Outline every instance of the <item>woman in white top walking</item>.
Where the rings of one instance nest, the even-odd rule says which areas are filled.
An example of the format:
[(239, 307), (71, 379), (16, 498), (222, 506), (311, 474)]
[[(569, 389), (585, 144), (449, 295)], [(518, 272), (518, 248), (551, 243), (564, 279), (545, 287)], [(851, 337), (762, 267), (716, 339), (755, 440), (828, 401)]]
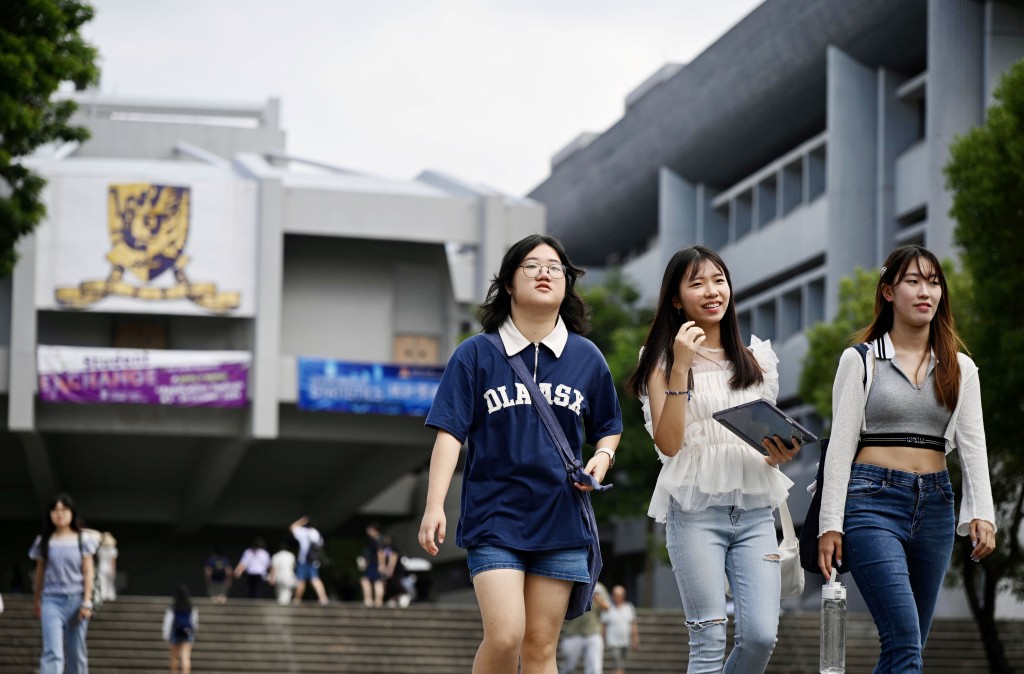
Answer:
[[(728, 269), (718, 254), (700, 245), (677, 251), (666, 267), (656, 311), (636, 371), (626, 385), (642, 401), (648, 426), (663, 464), (648, 514), (666, 525), (667, 546), (684, 608), (690, 636), (689, 674), (720, 673), (755, 674), (765, 671), (776, 641), (781, 590), (781, 571), (772, 510), (787, 497), (792, 482), (775, 467), (794, 458), (801, 446), (792, 438), (792, 451), (778, 437), (765, 441), (766, 456), (755, 451), (711, 417), (714, 412), (761, 398), (774, 402), (778, 392), (777, 359), (769, 344), (753, 337), (749, 349), (742, 344)], [(724, 590), (727, 578), (733, 590), (736, 621), (734, 648), (726, 660), (726, 598)]]

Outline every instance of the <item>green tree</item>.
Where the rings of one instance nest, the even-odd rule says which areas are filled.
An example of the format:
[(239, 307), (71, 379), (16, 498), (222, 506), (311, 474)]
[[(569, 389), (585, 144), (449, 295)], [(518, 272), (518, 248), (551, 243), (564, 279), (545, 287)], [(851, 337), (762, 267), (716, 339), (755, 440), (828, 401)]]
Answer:
[(975, 290), (971, 321), (964, 331), (982, 375), (982, 395), (992, 487), (999, 527), (996, 552), (978, 564), (964, 563), (968, 543), (960, 542), (964, 549), (954, 555), (972, 612), (982, 633), (991, 671), (1009, 671), (996, 625), (995, 608), (999, 590), (1009, 587), (1018, 599), (1024, 599), (1024, 560), (1020, 544), (1020, 529), (1024, 508), (1024, 453), (1020, 453), (1020, 418), (1024, 403), (1024, 279), (1019, 270), (1024, 254), (1024, 59), (1009, 68), (996, 90), (985, 123), (954, 142), (945, 174), (954, 197), (951, 214), (957, 221), (955, 236), (966, 270), (972, 278)]
[[(653, 521), (645, 516), (661, 465), (653, 448), (653, 442), (645, 427), (640, 402), (624, 391), (624, 384), (636, 367), (640, 348), (645, 338), (651, 314), (639, 304), (639, 291), (617, 269), (609, 273), (601, 284), (587, 288), (581, 293), (591, 308), (593, 330), (588, 336), (601, 350), (605, 356), (616, 384), (623, 420), (623, 434), (616, 456), (616, 464), (607, 478), (615, 487), (592, 498), (598, 521), (605, 522), (644, 516), (647, 550), (639, 568), (626, 568), (619, 571), (644, 573), (648, 580), (645, 584), (648, 595), (639, 600), (642, 605), (652, 605), (651, 593), (656, 544)], [(607, 560), (610, 568), (622, 560)]]
[(80, 141), (87, 138), (86, 129), (68, 124), (76, 106), (71, 100), (55, 101), (51, 98), (62, 83), (70, 81), (80, 90), (97, 81), (96, 50), (83, 39), (79, 31), (94, 15), (93, 9), (87, 2), (76, 0), (6, 0), (0, 4), (0, 279), (10, 275), (17, 260), (15, 245), (20, 238), (32, 232), (45, 215), (45, 207), (40, 198), (45, 180), (21, 164), (20, 160), (42, 145), (54, 141)]

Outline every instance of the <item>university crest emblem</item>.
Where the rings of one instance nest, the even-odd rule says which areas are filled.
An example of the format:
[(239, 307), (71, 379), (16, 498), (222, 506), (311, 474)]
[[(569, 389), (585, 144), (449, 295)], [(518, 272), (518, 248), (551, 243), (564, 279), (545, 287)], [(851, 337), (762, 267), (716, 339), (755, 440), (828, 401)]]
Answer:
[[(189, 187), (161, 185), (148, 183), (110, 184), (108, 192), (108, 229), (112, 248), (106, 257), (112, 266), (108, 279), (83, 282), (78, 287), (58, 288), (55, 293), (58, 304), (71, 308), (84, 308), (112, 295), (153, 301), (177, 299), (187, 299), (211, 311), (223, 313), (237, 309), (240, 303), (239, 292), (218, 292), (214, 283), (192, 283), (184, 272), (190, 258), (184, 253), (190, 223), (191, 191)], [(176, 283), (172, 285), (153, 285), (166, 272), (172, 272)], [(136, 278), (141, 285), (129, 281)]]

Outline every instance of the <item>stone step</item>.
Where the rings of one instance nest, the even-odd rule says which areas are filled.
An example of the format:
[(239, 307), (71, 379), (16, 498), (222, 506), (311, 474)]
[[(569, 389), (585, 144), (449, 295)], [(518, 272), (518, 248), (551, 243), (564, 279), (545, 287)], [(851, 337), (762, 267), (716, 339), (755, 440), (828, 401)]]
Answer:
[[(355, 672), (436, 674), (469, 670), (482, 634), (479, 613), (475, 605), (414, 605), (406, 609), (367, 609), (358, 604), (280, 606), (270, 601), (239, 600), (220, 606), (201, 599), (194, 602), (200, 612), (200, 627), (193, 657), (195, 671), (237, 674), (241, 672)], [(89, 642), (91, 672), (166, 672), (167, 647), (159, 635), (168, 599), (160, 597), (125, 597), (104, 606), (90, 625)], [(685, 669), (688, 635), (681, 610), (642, 609), (637, 612), (642, 649), (631, 654), (630, 672), (678, 672)], [(947, 674), (988, 670), (976, 625), (969, 619), (939, 620), (935, 622), (926, 653), (930, 673)], [(32, 615), (30, 597), (6, 597), (7, 610), (0, 619), (0, 672), (34, 671), (39, 656), (40, 640), (38, 621)], [(816, 672), (819, 643), (817, 613), (785, 613), (780, 620), (780, 641), (768, 670), (771, 674)], [(847, 660), (849, 673), (870, 672), (878, 653), (877, 633), (868, 615), (854, 614), (849, 619)], [(1017, 622), (1000, 623), (1008, 656), (1019, 666), (1024, 663), (1024, 624)]]

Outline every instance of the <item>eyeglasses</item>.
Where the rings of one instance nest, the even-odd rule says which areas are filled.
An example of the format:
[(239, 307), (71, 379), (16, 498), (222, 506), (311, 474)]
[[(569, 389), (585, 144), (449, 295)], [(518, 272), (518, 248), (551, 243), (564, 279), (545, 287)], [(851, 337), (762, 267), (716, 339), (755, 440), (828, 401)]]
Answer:
[(528, 278), (537, 278), (540, 274), (542, 269), (546, 269), (548, 274), (554, 279), (561, 279), (565, 277), (566, 271), (566, 267), (560, 264), (556, 263), (548, 265), (542, 265), (535, 263), (528, 263), (520, 266)]
[(56, 513), (71, 512), (73, 511), (69, 508), (61, 506), (58, 506), (53, 508), (49, 511), (52, 513)]

